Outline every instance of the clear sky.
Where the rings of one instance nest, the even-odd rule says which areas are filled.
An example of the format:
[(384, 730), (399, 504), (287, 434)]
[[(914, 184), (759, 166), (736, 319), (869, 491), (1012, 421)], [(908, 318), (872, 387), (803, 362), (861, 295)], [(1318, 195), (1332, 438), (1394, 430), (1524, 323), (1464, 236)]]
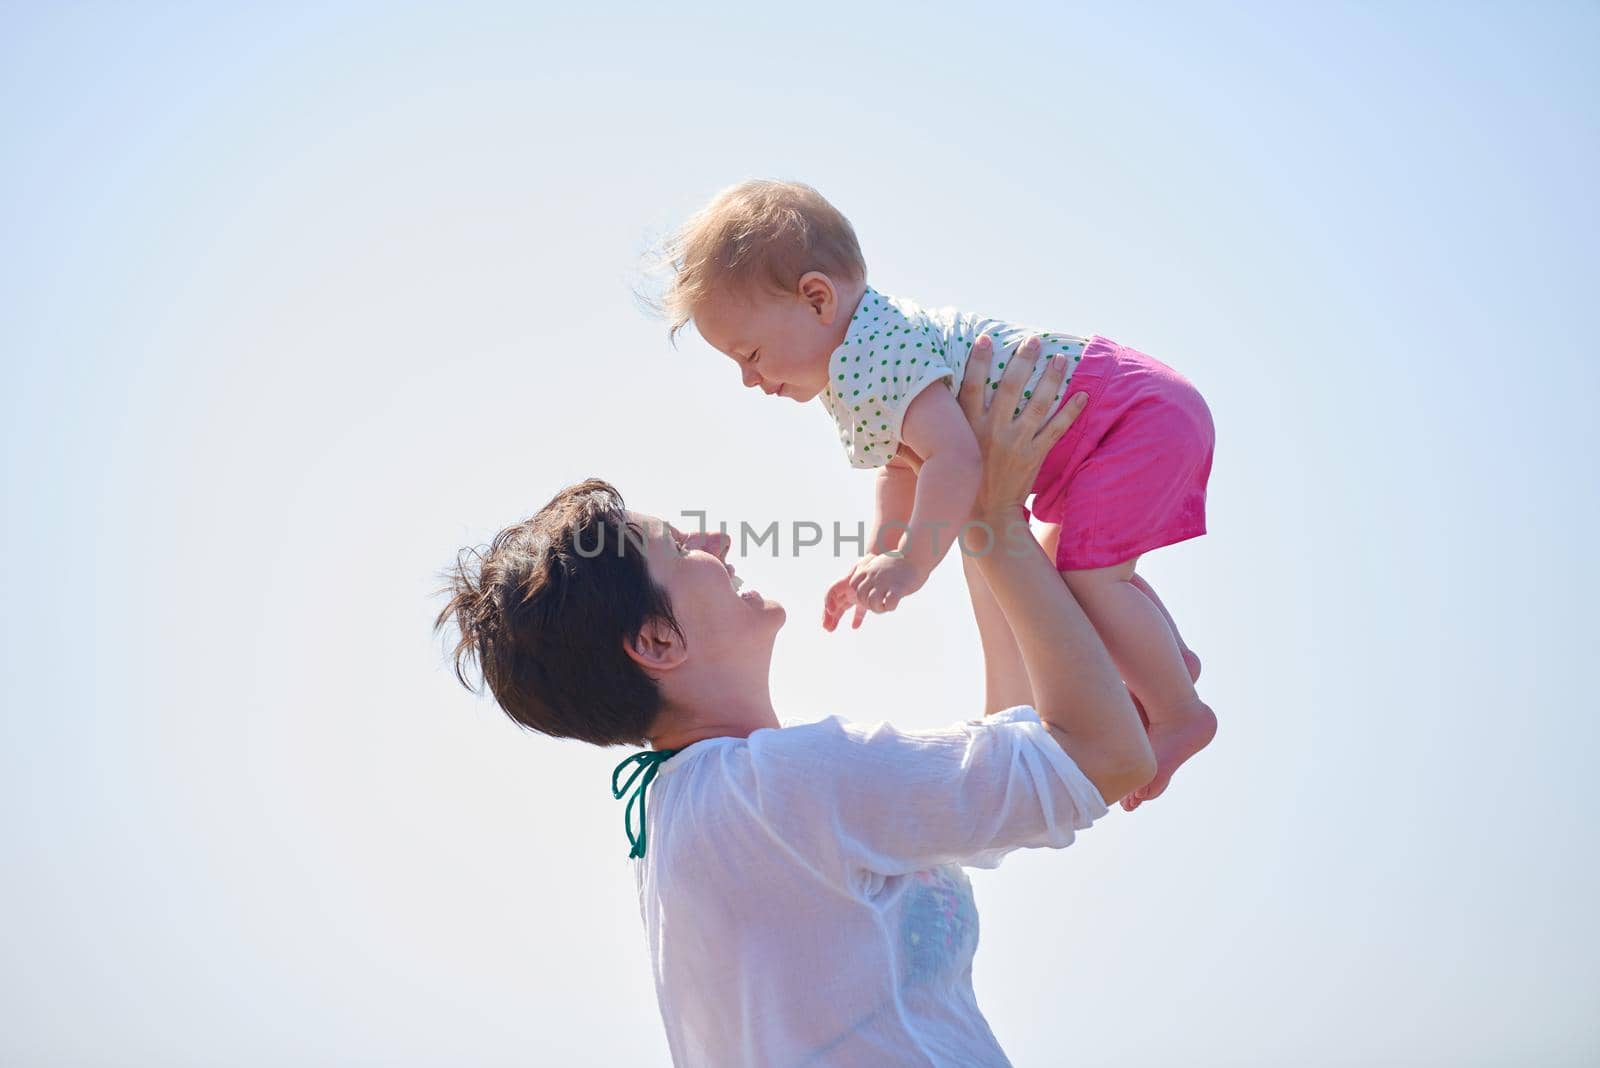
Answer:
[[(1204, 391), (1219, 428), (1208, 537), (1149, 556), (1145, 569), (1206, 664), (1201, 690), (1222, 719), (1218, 739), (1154, 805), (1109, 817), (1066, 852), (1018, 854), (974, 878), (983, 929), (974, 975), (979, 1003), (1017, 1064), (1593, 1064), (1600, 1056), (1595, 673), (1597, 364), (1582, 336), (1596, 296), (1600, 9), (1591, 4), (843, 6), (263, 5), (39, 4), (0, 8), (0, 338), (5, 452), (0, 1059), (9, 1064), (661, 1064), (667, 1060), (610, 769), (625, 755), (526, 734), (455, 685), (430, 628), (438, 570), (575, 479), (609, 477), (639, 510), (755, 522), (855, 522), (870, 509), (871, 477), (848, 469), (824, 412), (740, 390), (733, 367), (690, 332), (676, 351), (631, 296), (641, 254), (661, 232), (731, 181), (766, 175), (810, 181), (852, 218), (880, 289), (1057, 330), (1105, 334), (1174, 364)], [(980, 658), (958, 566), (855, 635), (820, 632), (821, 593), (847, 562), (787, 546), (738, 568), (791, 610), (773, 665), (779, 714), (936, 726), (978, 713)]]

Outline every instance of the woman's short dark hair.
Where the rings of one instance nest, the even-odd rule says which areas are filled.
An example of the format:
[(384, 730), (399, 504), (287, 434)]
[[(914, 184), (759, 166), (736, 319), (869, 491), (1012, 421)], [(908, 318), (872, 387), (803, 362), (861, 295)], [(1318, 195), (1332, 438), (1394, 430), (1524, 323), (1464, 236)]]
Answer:
[(665, 591), (652, 580), (646, 564), (644, 532), (628, 519), (621, 495), (610, 483), (593, 478), (562, 490), (531, 518), (499, 532), (489, 546), (462, 550), (446, 577), (449, 600), (435, 621), (436, 632), (453, 621), (460, 634), (452, 655), (461, 684), (476, 691), (467, 671), (474, 664), (500, 706), (518, 724), (552, 736), (574, 738), (600, 746), (641, 745), (662, 704), (658, 684), (623, 649), (650, 621), (663, 621), (682, 637)]

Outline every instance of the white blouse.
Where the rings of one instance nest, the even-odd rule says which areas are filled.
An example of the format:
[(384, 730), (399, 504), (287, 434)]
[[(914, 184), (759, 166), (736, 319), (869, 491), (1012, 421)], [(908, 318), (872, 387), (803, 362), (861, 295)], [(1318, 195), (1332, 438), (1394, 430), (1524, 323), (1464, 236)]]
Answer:
[(681, 1066), (898, 1065), (1009, 1065), (977, 1004), (970, 979), (979, 923), (964, 865), (992, 869), (1016, 847), (1064, 847), (1108, 809), (1097, 790), (1026, 705), (975, 720), (933, 730), (901, 731), (886, 723), (858, 724), (837, 717), (696, 742), (661, 764), (647, 795), (647, 854), (634, 865), (660, 1006), (674, 1063)]

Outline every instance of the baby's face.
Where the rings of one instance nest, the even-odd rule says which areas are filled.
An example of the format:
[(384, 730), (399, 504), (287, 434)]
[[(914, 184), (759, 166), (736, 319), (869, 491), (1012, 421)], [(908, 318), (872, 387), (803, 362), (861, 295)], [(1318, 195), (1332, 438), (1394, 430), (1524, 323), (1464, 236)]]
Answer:
[(826, 323), (816, 308), (799, 294), (761, 292), (747, 296), (719, 291), (698, 308), (693, 318), (698, 332), (714, 348), (736, 361), (745, 387), (759, 387), (765, 394), (785, 397), (802, 403), (811, 401), (827, 387), (829, 358), (840, 342), (831, 313)]

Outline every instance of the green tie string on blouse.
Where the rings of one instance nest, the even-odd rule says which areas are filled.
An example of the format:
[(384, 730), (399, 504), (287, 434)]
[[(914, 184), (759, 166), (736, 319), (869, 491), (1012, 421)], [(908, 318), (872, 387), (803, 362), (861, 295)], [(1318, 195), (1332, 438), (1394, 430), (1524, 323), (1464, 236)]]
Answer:
[[(624, 826), (631, 845), (630, 858), (644, 858), (646, 849), (645, 802), (646, 789), (659, 770), (661, 764), (680, 751), (676, 749), (645, 750), (632, 755), (621, 762), (613, 771), (612, 790), (614, 798), (620, 800), (642, 773), (643, 780), (627, 804), (624, 814)], [(639, 832), (636, 839), (633, 833), (630, 820), (635, 801), (639, 807)], [(616, 781), (629, 764), (636, 764), (626, 783), (619, 788)]]

